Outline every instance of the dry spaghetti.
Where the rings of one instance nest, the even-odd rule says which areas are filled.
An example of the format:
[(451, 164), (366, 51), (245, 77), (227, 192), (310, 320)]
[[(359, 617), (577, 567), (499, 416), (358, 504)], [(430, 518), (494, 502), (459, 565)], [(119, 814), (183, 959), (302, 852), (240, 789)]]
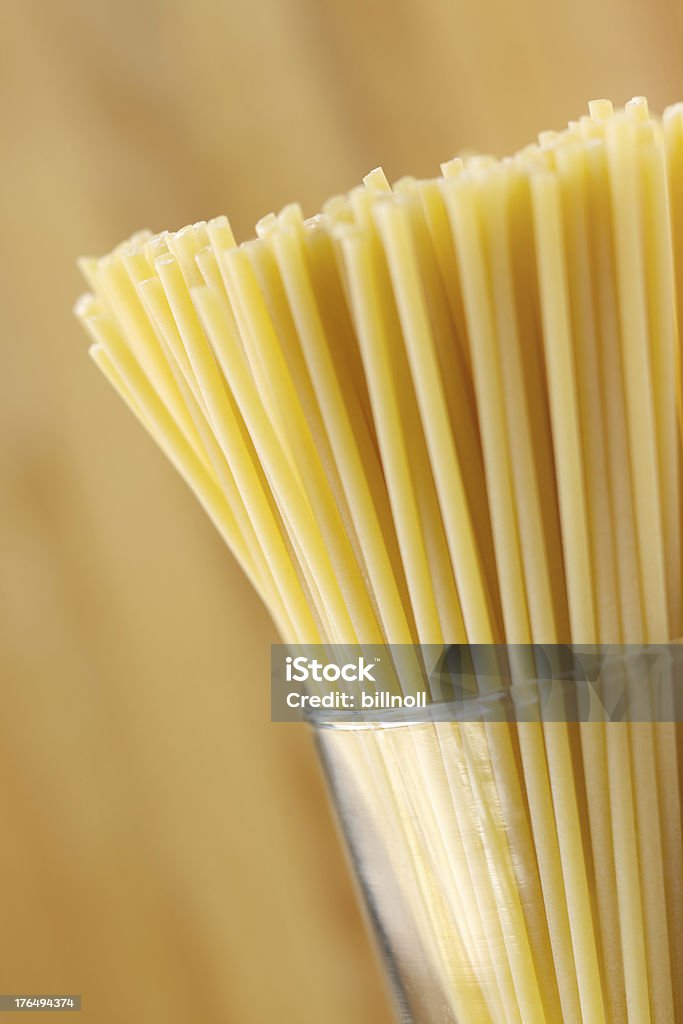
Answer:
[[(672, 107), (658, 120), (638, 98), (616, 113), (605, 100), (592, 103), (588, 115), (504, 160), (480, 157), (449, 161), (434, 180), (403, 179), (391, 187), (380, 170), (308, 220), (295, 205), (260, 221), (256, 238), (238, 246), (225, 217), (156, 235), (140, 233), (102, 259), (81, 261), (92, 292), (76, 308), (93, 342), (91, 356), (191, 486), (266, 604), (284, 640), (303, 643), (663, 643), (681, 634), (681, 368), (679, 326), (683, 312), (683, 106)], [(477, 847), (460, 816), (454, 848), (447, 850), (483, 895), (479, 903), (460, 889), (445, 946), (435, 936), (447, 875), (424, 881), (414, 913), (426, 946), (442, 964), (441, 977), (458, 1020), (635, 1024), (683, 1021), (683, 864), (678, 736), (673, 724), (581, 725), (578, 740), (563, 723), (520, 725), (513, 735), (482, 726), (500, 798), (519, 822), (506, 838), (489, 827)], [(477, 769), (470, 763), (446, 791), (409, 792), (426, 817), (424, 838), (464, 777), (478, 794)], [(455, 727), (431, 734), (447, 764), (467, 761), (463, 732)], [(375, 800), (387, 779), (368, 766)], [(505, 899), (492, 883), (493, 866), (508, 883)], [(399, 752), (421, 764), (415, 738)], [(478, 989), (463, 989), (463, 976), (477, 979)]]

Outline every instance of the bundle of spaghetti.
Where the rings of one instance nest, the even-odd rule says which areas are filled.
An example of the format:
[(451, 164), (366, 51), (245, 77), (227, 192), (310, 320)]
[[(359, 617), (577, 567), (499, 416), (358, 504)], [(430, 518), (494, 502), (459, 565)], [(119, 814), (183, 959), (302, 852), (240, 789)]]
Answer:
[[(681, 364), (678, 326), (683, 318), (683, 104), (654, 118), (638, 97), (616, 112), (608, 101), (593, 101), (587, 115), (503, 160), (479, 156), (450, 160), (433, 180), (400, 179), (392, 188), (380, 169), (307, 220), (295, 204), (258, 222), (255, 238), (238, 245), (225, 216), (162, 234), (140, 233), (103, 258), (81, 261), (91, 291), (77, 305), (96, 363), (190, 485), (268, 608), (285, 642), (342, 644), (665, 643), (681, 635)], [(640, 1024), (683, 1021), (683, 845), (681, 835), (681, 734), (674, 723), (530, 722), (514, 726), (483, 720), (369, 732), (348, 744), (352, 770), (385, 834), (389, 859), (404, 873), (413, 922), (454, 1021)]]

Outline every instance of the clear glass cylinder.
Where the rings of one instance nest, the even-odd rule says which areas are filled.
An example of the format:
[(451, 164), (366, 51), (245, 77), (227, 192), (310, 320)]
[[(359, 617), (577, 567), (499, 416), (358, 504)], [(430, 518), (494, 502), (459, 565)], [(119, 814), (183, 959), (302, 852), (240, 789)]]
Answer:
[(523, 695), (524, 715), (517, 715), (508, 691), (465, 702), (434, 704), (420, 712), (375, 715), (315, 714), (312, 723), (344, 833), (395, 991), (401, 1021), (410, 1024), (634, 1024), (683, 1021), (683, 856), (681, 850), (680, 726), (674, 721), (548, 721), (528, 714), (529, 705), (540, 706), (534, 684), (526, 684)]

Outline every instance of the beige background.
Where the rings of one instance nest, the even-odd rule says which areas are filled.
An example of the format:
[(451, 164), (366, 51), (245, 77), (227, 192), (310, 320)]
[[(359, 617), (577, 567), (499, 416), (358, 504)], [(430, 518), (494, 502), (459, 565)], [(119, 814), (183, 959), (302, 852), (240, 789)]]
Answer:
[(380, 161), (390, 175), (430, 174), (462, 145), (502, 152), (582, 112), (589, 97), (647, 93), (654, 108), (683, 97), (683, 10), (672, 0), (579, 0), (573, 3), (497, 0), (186, 0), (1, 0), (0, 405), (0, 991), (82, 991), (84, 1022), (383, 1024), (390, 1019), (385, 995), (347, 876), (308, 737), (301, 729), (268, 723), (269, 622), (199, 508), (88, 360), (70, 306), (83, 288), (73, 264), (79, 254), (99, 254), (142, 225), (159, 230), (227, 211), (242, 238), (263, 212), (298, 198), (309, 214), (331, 193), (346, 189)]

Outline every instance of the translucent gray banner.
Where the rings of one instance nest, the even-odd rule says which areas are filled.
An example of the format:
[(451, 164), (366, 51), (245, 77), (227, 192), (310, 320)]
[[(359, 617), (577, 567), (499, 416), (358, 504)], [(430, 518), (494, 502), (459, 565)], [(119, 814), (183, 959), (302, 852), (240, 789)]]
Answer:
[(480, 720), (566, 722), (679, 722), (683, 721), (683, 644), (650, 645), (273, 645), (271, 659), (271, 720), (281, 722), (328, 719), (332, 722), (406, 722), (431, 720), (476, 721)]

